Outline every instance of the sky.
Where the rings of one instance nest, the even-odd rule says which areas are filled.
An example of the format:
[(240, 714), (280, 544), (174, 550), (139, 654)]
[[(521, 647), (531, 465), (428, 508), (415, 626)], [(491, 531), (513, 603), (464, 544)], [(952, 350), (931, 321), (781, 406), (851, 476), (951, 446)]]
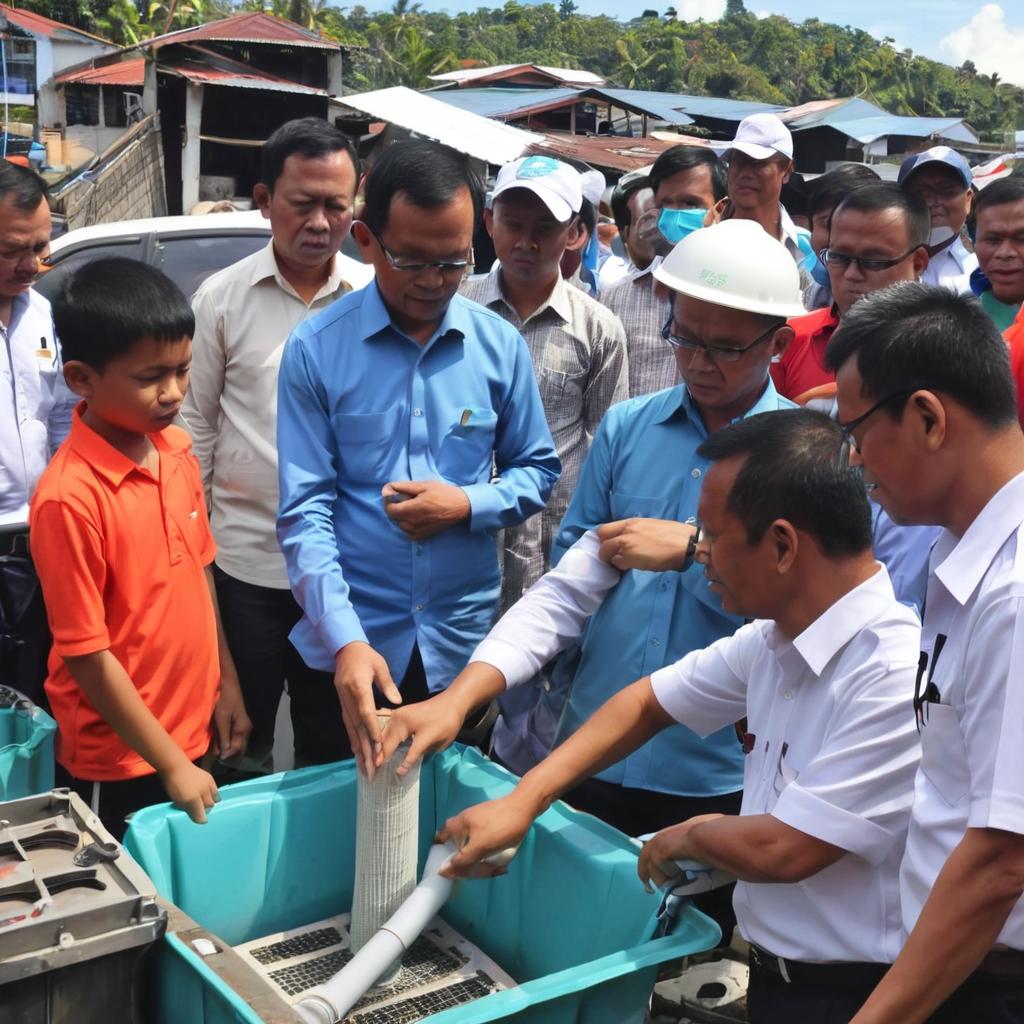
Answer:
[[(811, 17), (863, 29), (879, 39), (892, 36), (898, 49), (909, 47), (916, 53), (957, 66), (969, 58), (981, 73), (998, 73), (1003, 80), (1024, 86), (1024, 0), (1004, 0), (1000, 3), (983, 3), (978, 0), (855, 0), (745, 0), (747, 9), (761, 16), (779, 14), (799, 22)], [(657, 2), (640, 0), (575, 0), (582, 14), (604, 14), (621, 18), (627, 10), (630, 16), (646, 8), (666, 9), (672, 0)], [(676, 0), (674, 5), (682, 18), (716, 20), (725, 9), (725, 0)], [(423, 0), (424, 9), (454, 12), (501, 5), (483, 0)], [(373, 10), (373, 2), (365, 4)]]

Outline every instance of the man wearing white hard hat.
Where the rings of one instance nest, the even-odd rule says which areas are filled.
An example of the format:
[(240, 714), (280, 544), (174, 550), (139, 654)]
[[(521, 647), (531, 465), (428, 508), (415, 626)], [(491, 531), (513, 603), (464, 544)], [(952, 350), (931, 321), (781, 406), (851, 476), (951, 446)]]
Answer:
[(973, 180), (970, 167), (964, 157), (947, 146), (937, 146), (905, 158), (900, 167), (897, 180), (900, 187), (909, 194), (919, 196), (927, 203), (931, 218), (931, 230), (928, 249), (929, 263), (921, 277), (922, 283), (944, 286), (959, 294), (971, 293), (970, 278), (978, 266), (977, 256), (967, 248), (962, 237), (965, 223), (970, 210), (973, 193)]
[[(698, 495), (709, 462), (696, 451), (711, 433), (738, 418), (794, 406), (777, 395), (767, 373), (772, 357), (783, 350), (793, 334), (784, 321), (801, 310), (798, 271), (783, 246), (750, 221), (731, 221), (692, 233), (675, 247), (654, 273), (675, 294), (663, 336), (675, 352), (682, 384), (612, 406), (599, 427), (556, 541), (552, 569), (499, 621), (444, 697), (394, 716), (384, 738), (415, 735), (410, 758), (448, 744), (471, 708), (528, 683), (542, 667), (558, 656), (530, 723), (531, 759), (514, 767), (521, 771), (534, 765), (625, 685), (735, 631), (744, 620), (725, 610), (692, 563)], [(738, 811), (744, 758), (733, 729), (722, 729), (703, 739), (683, 726), (674, 726), (567, 795), (568, 801), (632, 835), (643, 835), (699, 814)], [(728, 891), (709, 894), (702, 906), (732, 934), (731, 908)]]

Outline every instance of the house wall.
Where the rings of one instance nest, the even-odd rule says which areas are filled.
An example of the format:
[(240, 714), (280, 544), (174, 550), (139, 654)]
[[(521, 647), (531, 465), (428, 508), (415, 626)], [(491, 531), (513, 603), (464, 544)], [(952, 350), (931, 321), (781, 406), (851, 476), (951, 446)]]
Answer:
[(134, 130), (123, 133), (127, 136), (125, 147), (89, 175), (89, 180), (80, 180), (61, 193), (54, 202), (67, 218), (69, 229), (130, 219), (163, 216), (167, 211), (164, 186), (161, 138), (156, 118), (151, 118)]
[[(40, 73), (37, 79), (40, 84), (50, 76), (89, 59), (113, 52), (118, 48), (111, 44), (105, 44), (98, 42), (74, 42), (59, 40), (46, 41), (51, 44), (50, 67), (49, 73), (44, 78)], [(37, 47), (37, 54), (43, 48)]]

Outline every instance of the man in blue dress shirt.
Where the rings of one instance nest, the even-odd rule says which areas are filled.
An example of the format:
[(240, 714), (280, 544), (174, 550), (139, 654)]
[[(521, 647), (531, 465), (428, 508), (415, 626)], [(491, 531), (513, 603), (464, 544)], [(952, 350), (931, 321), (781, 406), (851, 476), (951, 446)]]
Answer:
[[(666, 342), (675, 349), (682, 385), (613, 405), (599, 427), (555, 543), (554, 568), (505, 615), (473, 655), (471, 663), (443, 696), (397, 713), (385, 732), (385, 753), (414, 733), (408, 761), (450, 743), (466, 713), (510, 687), (524, 684), (555, 655), (559, 656), (526, 728), (503, 736), (497, 755), (520, 774), (533, 766), (625, 685), (733, 633), (744, 621), (724, 611), (692, 557), (698, 497), (709, 461), (696, 453), (710, 432), (743, 417), (794, 406), (776, 393), (767, 371), (772, 357), (784, 350), (793, 333), (784, 320), (802, 310), (798, 269), (786, 249), (753, 221), (735, 219), (698, 231), (681, 241), (654, 273), (673, 293), (672, 305), (666, 300)], [(738, 813), (744, 752), (731, 726), (702, 739), (684, 726), (673, 726), (565, 796), (568, 803), (597, 815), (630, 835), (641, 835), (703, 813)], [(596, 529), (610, 574), (601, 586), (559, 587), (560, 561), (567, 551)], [(718, 890), (700, 904), (732, 934), (731, 891)], [(573, 576), (573, 557), (560, 576)]]
[[(394, 145), (376, 162), (365, 183), (363, 214), (352, 231), (376, 279), (297, 327), (286, 346), (279, 376), (278, 441), (281, 490), (278, 533), (293, 590), (304, 612), (291, 637), (308, 665), (325, 673), (325, 729), (337, 728), (336, 689), (350, 748), (367, 775), (381, 762), (373, 687), (393, 704), (443, 689), (461, 669), (493, 621), (500, 585), (495, 531), (518, 524), (543, 508), (560, 471), (525, 342), (504, 319), (455, 293), (467, 266), (473, 228), (481, 213), (481, 190), (465, 158), (432, 142), (410, 141)], [(336, 757), (350, 756), (339, 728)]]

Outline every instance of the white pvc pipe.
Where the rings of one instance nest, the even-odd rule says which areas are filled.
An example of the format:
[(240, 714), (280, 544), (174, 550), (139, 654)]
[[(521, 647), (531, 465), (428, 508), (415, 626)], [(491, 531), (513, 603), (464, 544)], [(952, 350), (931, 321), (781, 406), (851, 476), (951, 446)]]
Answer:
[(454, 847), (436, 843), (429, 851), (421, 882), (374, 936), (358, 951), (345, 967), (327, 982), (310, 990), (293, 1008), (305, 1024), (337, 1024), (419, 936), (447, 900), (454, 882), (437, 874), (454, 852)]

